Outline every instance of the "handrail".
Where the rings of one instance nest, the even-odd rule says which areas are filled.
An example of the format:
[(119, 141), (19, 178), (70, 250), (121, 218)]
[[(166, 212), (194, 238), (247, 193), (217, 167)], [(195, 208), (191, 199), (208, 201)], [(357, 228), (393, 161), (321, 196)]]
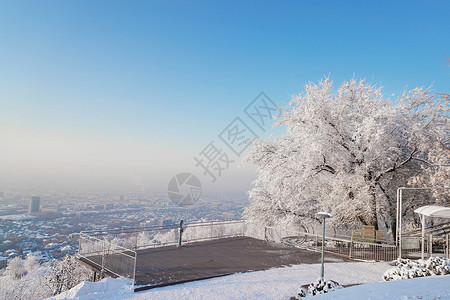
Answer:
[[(136, 270), (137, 252), (132, 249), (126, 248), (106, 240), (107, 239), (100, 239), (94, 236), (86, 234), (85, 232), (80, 232), (80, 245), (79, 250), (77, 256), (97, 266), (102, 273), (105, 271), (117, 276), (130, 276), (132, 280), (132, 286), (134, 287), (135, 282)], [(124, 257), (126, 257), (131, 260), (133, 265), (131, 269), (125, 274), (114, 268), (108, 265), (108, 260), (111, 255), (118, 255)], [(84, 252), (84, 245), (83, 241), (86, 240), (92, 242), (101, 244), (101, 249), (97, 249), (95, 245), (91, 251)], [(100, 261), (96, 261), (91, 258), (96, 256), (100, 256)]]
[[(88, 238), (96, 240), (100, 242), (109, 242), (110, 244), (115, 246), (116, 247), (121, 248), (125, 251), (130, 251), (135, 253), (137, 252), (131, 249), (127, 248), (126, 248), (116, 244), (110, 242), (105, 240), (100, 239), (96, 237), (90, 236), (88, 234)], [(85, 233), (81, 233), (80, 236), (82, 236), (86, 237), (86, 234)]]
[[(134, 284), (135, 280), (138, 249), (153, 248), (171, 245), (181, 246), (186, 243), (240, 236), (251, 236), (256, 233), (258, 239), (278, 240), (286, 242), (286, 238), (295, 237), (305, 237), (302, 245), (295, 245), (314, 250), (318, 249), (320, 235), (288, 228), (258, 225), (239, 219), (238, 220), (220, 221), (198, 222), (177, 225), (155, 226), (146, 226), (120, 229), (80, 231), (80, 244), (78, 255), (98, 266), (101, 270), (105, 270), (117, 276), (131, 276)], [(333, 233), (333, 236), (325, 235), (326, 247), (325, 251), (335, 253), (353, 258), (384, 260), (390, 260), (396, 249), (396, 245), (382, 244), (357, 240), (350, 236)]]
[[(396, 245), (382, 244), (355, 240), (350, 237), (346, 239), (339, 238), (325, 235), (325, 252), (332, 253), (352, 258), (367, 260), (385, 260), (389, 261), (395, 259), (397, 251)], [(321, 234), (315, 234), (284, 228), (270, 226), (266, 228), (266, 234), (272, 230), (274, 230), (272, 237), (276, 240), (278, 239), (283, 242), (293, 245), (297, 247), (316, 251), (320, 251), (321, 247), (318, 247), (322, 244)], [(294, 238), (294, 240), (289, 241), (290, 238)], [(300, 240), (295, 240), (295, 238), (300, 238)]]
[[(356, 242), (363, 242), (367, 244), (380, 245), (380, 244), (376, 243), (371, 243), (371, 242), (355, 240), (352, 236), (338, 234), (334, 234), (334, 236), (325, 235), (325, 239), (331, 239), (336, 241), (345, 242), (353, 241)], [(306, 232), (297, 231), (284, 228), (277, 227), (271, 226), (266, 226), (267, 229), (284, 230), (282, 231), (299, 235), (312, 236), (323, 236), (320, 234), (314, 234)], [(385, 242), (381, 244), (383, 244), (393, 246), (389, 244), (388, 244), (383, 240), (376, 240), (374, 241)], [(341, 237), (336, 237), (336, 236), (340, 236)]]
[[(100, 235), (115, 233), (135, 233), (136, 230), (143, 231), (162, 230), (171, 229), (176, 229), (180, 226), (175, 224), (173, 225), (154, 225), (150, 226), (130, 227), (119, 229), (96, 230), (82, 231), (80, 233)], [(228, 224), (239, 223), (243, 223), (246, 221), (243, 219), (233, 219), (235, 220), (215, 221), (211, 221), (205, 222), (201, 221), (183, 224), (187, 227), (190, 226), (205, 226), (217, 224)]]
[[(436, 227), (437, 229), (442, 226), (445, 229), (449, 228), (444, 226), (450, 226), (450, 222), (445, 222), (443, 223), (442, 223), (427, 227), (425, 230), (434, 230)], [(421, 234), (422, 229), (420, 228), (416, 229), (414, 229), (403, 233), (403, 235), (413, 235), (417, 233), (419, 233)]]
[[(130, 228), (103, 230), (82, 231), (79, 236), (80, 242), (78, 256), (88, 261), (97, 266), (101, 271), (105, 270), (117, 276), (122, 276), (131, 275), (134, 284), (136, 275), (137, 249), (146, 248), (158, 247), (170, 245), (177, 245), (181, 246), (181, 239), (167, 242), (158, 242), (150, 244), (138, 245), (138, 234), (145, 232), (156, 232), (149, 235), (154, 237), (159, 233), (168, 233), (169, 235), (177, 229), (179, 235), (185, 230), (211, 227), (210, 231), (200, 231), (200, 233), (194, 231), (194, 236), (185, 235), (189, 238), (183, 240), (183, 242), (194, 242), (234, 236), (244, 236), (245, 226), (241, 229), (232, 228), (233, 233), (214, 231), (213, 228), (220, 228), (220, 225), (225, 226), (230, 225), (241, 224), (245, 225), (244, 220), (238, 220), (220, 221), (198, 222), (188, 223), (181, 227), (176, 225), (156, 226), (146, 226)], [(132, 272), (125, 274), (107, 264), (109, 255), (118, 255), (124, 258), (131, 259), (131, 261), (119, 263), (119, 268), (124, 263), (129, 269), (134, 268)], [(117, 243), (121, 242), (130, 243), (135, 246), (122, 246)], [(100, 257), (97, 261), (90, 259), (96, 256)], [(196, 237), (195, 233), (201, 235)]]

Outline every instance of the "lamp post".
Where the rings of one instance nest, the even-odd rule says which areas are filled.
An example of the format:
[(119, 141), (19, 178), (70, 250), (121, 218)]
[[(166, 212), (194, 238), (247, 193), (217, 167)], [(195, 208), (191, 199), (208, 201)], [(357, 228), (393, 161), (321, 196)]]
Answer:
[(333, 216), (329, 213), (325, 212), (319, 212), (315, 215), (317, 219), (321, 219), (322, 221), (323, 226), (322, 237), (322, 248), (321, 267), (321, 276), (322, 282), (324, 279), (324, 256), (325, 238), (325, 219), (330, 218)]

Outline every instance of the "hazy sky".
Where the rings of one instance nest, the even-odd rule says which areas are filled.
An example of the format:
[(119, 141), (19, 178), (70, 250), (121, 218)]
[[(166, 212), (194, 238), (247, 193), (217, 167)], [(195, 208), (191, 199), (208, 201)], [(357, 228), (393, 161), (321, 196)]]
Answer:
[[(139, 189), (165, 190), (170, 178), (181, 171), (195, 173), (209, 190), (240, 191), (247, 190), (255, 175), (250, 167), (236, 167), (241, 159), (231, 152), (217, 136), (238, 116), (260, 137), (267, 135), (246, 120), (243, 110), (262, 90), (277, 104), (287, 103), (293, 93), (301, 92), (306, 81), (317, 81), (327, 74), (337, 83), (355, 77), (382, 84), (387, 94), (400, 91), (406, 86), (433, 85), (436, 91), (450, 93), (449, 63), (450, 37), (448, 27), (450, 1), (210, 1), (0, 1), (0, 189), (19, 187), (64, 187), (68, 186)], [(194, 158), (212, 141), (235, 162), (213, 183), (196, 165)]]

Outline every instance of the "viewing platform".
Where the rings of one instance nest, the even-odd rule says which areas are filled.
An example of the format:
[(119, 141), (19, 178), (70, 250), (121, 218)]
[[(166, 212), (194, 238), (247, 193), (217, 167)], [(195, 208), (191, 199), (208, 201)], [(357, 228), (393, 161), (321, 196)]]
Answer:
[[(298, 226), (294, 228), (267, 227), (249, 223), (243, 220), (219, 222), (205, 222), (165, 226), (160, 226), (81, 232), (77, 260), (94, 271), (94, 280), (108, 276), (130, 278), (136, 291), (245, 272), (255, 271), (298, 264), (319, 264), (321, 259), (322, 235), (314, 226)], [(326, 262), (344, 262), (352, 259), (376, 261), (393, 261), (399, 256), (398, 246), (374, 239), (374, 234), (359, 236), (330, 228), (326, 231), (324, 248)], [(404, 255), (417, 254), (419, 249), (405, 244)], [(368, 241), (369, 236), (374, 240)]]
[[(255, 271), (298, 264), (313, 264), (320, 263), (321, 257), (320, 253), (297, 248), (293, 246), (241, 236), (243, 237), (232, 237), (201, 242), (188, 243), (181, 247), (175, 246), (168, 246), (138, 250), (135, 277), (136, 291), (198, 280), (206, 279), (244, 272)], [(326, 262), (339, 262), (350, 261), (349, 259), (333, 256), (328, 254), (324, 257)], [(80, 258), (83, 263), (100, 274), (99, 264)], [(100, 261), (102, 257), (98, 256), (95, 260)]]

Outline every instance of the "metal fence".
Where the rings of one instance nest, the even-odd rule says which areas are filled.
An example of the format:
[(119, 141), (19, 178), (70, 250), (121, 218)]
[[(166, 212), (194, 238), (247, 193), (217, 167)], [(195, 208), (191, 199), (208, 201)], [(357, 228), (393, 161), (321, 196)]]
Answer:
[(201, 222), (191, 223), (182, 225), (156, 226), (129, 228), (111, 230), (93, 231), (88, 231), (82, 232), (82, 235), (92, 237), (115, 244), (128, 249), (138, 250), (156, 247), (178, 245), (180, 242), (180, 231), (181, 233), (181, 242), (184, 244), (192, 242), (204, 241), (216, 239), (246, 235), (248, 225), (242, 220), (233, 220), (231, 221), (223, 221)]
[[(402, 246), (401, 257), (405, 258), (418, 259), (422, 257), (422, 249), (424, 253), (424, 257), (438, 256), (450, 258), (450, 241), (450, 234), (440, 235), (426, 234), (424, 239), (422, 242), (422, 237), (416, 236), (402, 236)], [(421, 248), (423, 243), (423, 249)]]
[[(284, 227), (266, 227), (241, 220), (231, 221), (201, 222), (167, 226), (155, 226), (81, 232), (78, 256), (99, 270), (110, 275), (127, 277), (135, 281), (136, 266), (138, 251), (143, 249), (167, 246), (180, 246), (190, 243), (240, 236), (251, 237), (258, 239), (290, 244), (302, 248), (315, 251), (321, 251), (322, 241), (322, 235), (318, 226), (302, 226), (291, 229)], [(354, 240), (351, 234), (346, 236), (346, 232), (331, 228), (327, 230), (327, 234), (325, 238), (325, 251), (350, 258), (366, 260), (387, 261), (394, 260), (398, 254), (396, 246), (378, 242), (367, 242)]]
[(234, 221), (216, 222), (202, 222), (187, 224), (183, 230), (182, 237), (182, 242), (184, 243), (197, 242), (218, 239), (224, 238), (241, 236), (245, 236), (246, 223), (242, 220), (232, 220)]
[[(352, 236), (347, 236), (333, 232), (332, 235), (325, 235), (325, 251), (350, 258), (366, 260), (385, 261), (390, 261), (397, 258), (397, 246), (383, 243), (373, 243), (353, 240)], [(285, 243), (293, 245), (297, 247), (320, 252), (322, 245), (322, 234), (312, 233), (304, 231), (289, 230), (285, 228), (275, 227), (266, 227), (265, 233), (267, 241), (268, 240)]]
[(103, 273), (116, 276), (130, 278), (134, 285), (137, 256), (136, 251), (121, 246), (104, 239), (103, 240), (97, 237), (83, 232), (80, 233), (78, 258), (86, 261), (94, 266)]
[(128, 228), (109, 230), (86, 231), (80, 233), (78, 257), (92, 265), (97, 269), (104, 273), (110, 273), (110, 275), (127, 277), (135, 281), (137, 254), (138, 250), (168, 246), (179, 246), (194, 242), (198, 242), (231, 237), (248, 236), (260, 238), (264, 235), (262, 230), (257, 231), (260, 226), (246, 223), (242, 220), (234, 220), (233, 221), (199, 222), (180, 225), (160, 226), (154, 226), (134, 228)]

